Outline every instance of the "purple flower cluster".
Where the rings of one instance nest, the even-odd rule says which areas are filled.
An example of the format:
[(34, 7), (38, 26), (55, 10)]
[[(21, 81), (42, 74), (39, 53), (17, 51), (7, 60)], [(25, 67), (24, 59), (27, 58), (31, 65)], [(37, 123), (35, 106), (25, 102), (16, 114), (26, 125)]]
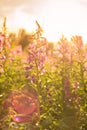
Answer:
[[(45, 50), (44, 46), (38, 47), (37, 49), (36, 45), (33, 49), (33, 46), (31, 49), (29, 45), (29, 56), (28, 61), (31, 62), (33, 61), (31, 60), (35, 61), (33, 60), (38, 60), (38, 65), (42, 64), (42, 66), (45, 60), (46, 54), (46, 48)], [(31, 58), (30, 59), (30, 57), (31, 57)]]
[(28, 48), (28, 58), (27, 59), (28, 67), (26, 67), (26, 70), (30, 70), (34, 68), (35, 67), (39, 69), (39, 70), (42, 69), (43, 69), (46, 58), (46, 47), (44, 46), (37, 46), (36, 42), (35, 42), (31, 44), (30, 44)]
[(30, 81), (33, 83), (34, 83), (38, 82), (39, 78), (38, 80), (39, 75), (43, 75), (45, 72), (45, 67), (44, 66), (46, 58), (46, 45), (48, 44), (43, 44), (43, 42), (38, 41), (40, 42), (34, 41), (33, 43), (29, 44), (28, 50), (27, 65), (25, 68), (26, 74), (26, 79), (32, 80)]
[(10, 47), (10, 44), (9, 37), (3, 34), (0, 34), (0, 52), (3, 50), (4, 44), (7, 44), (5, 46)]

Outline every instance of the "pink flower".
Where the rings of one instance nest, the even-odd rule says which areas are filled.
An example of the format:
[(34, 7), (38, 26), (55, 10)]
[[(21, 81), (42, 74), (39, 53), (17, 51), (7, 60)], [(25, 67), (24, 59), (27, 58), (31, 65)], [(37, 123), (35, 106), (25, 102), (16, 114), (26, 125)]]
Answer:
[(44, 64), (46, 57), (46, 48), (43, 46), (37, 48), (37, 45), (33, 43), (29, 45), (28, 52), (28, 59), (27, 59), (30, 66), (31, 63), (36, 64), (37, 64), (38, 68), (42, 68)]
[(2, 51), (5, 43), (5, 47), (8, 46), (6, 47), (10, 48), (10, 41), (9, 37), (3, 34), (0, 34), (0, 51)]

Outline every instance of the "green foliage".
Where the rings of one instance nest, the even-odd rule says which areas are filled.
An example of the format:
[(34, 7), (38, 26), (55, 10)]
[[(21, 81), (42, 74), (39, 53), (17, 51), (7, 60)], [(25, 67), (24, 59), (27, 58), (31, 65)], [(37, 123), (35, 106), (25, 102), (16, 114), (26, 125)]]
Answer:
[[(6, 58), (1, 60), (0, 63), (0, 118), (0, 129), (3, 130), (58, 130), (86, 130), (87, 128), (87, 59), (86, 61), (87, 55), (87, 48), (82, 43), (81, 37), (77, 36), (72, 38), (70, 42), (63, 36), (57, 44), (56, 51), (54, 46), (50, 44), (47, 46), (43, 46), (41, 42), (39, 40), (41, 36), (40, 29), (38, 24), (38, 30), (36, 32), (36, 36), (34, 40), (35, 42), (34, 46), (27, 41), (25, 35), (26, 37), (26, 32), (23, 32), (23, 36), (24, 36), (20, 44), (22, 44), (24, 48), (28, 43), (31, 45), (26, 56), (28, 59), (28, 63), (26, 59), (24, 59), (23, 58), (23, 54), (20, 58), (17, 54), (15, 57), (9, 57), (10, 51), (12, 49), (7, 49), (7, 47), (4, 47), (2, 52), (0, 53), (0, 57), (5, 56), (6, 56)], [(19, 123), (13, 122), (11, 117), (8, 114), (7, 110), (3, 110), (3, 104), (6, 97), (11, 91), (20, 90), (25, 86), (29, 85), (28, 89), (38, 96), (40, 104), (40, 114), (38, 119), (33, 121), (29, 123)], [(46, 53), (47, 49), (50, 51), (49, 55)], [(25, 46), (24, 44), (25, 40), (27, 42)], [(26, 60), (26, 62), (22, 61)]]

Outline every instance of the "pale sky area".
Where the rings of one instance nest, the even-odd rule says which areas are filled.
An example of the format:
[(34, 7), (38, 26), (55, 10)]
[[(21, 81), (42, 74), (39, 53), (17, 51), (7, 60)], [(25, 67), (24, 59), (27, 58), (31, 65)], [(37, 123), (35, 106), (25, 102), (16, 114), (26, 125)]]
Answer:
[(0, 0), (0, 21), (2, 21), (3, 17), (6, 17), (7, 19), (7, 26), (9, 29), (10, 30), (17, 30), (20, 28), (24, 28), (28, 31), (30, 32), (35, 30), (36, 28), (36, 26), (35, 21), (37, 20), (43, 29), (44, 30), (44, 34), (48, 39), (50, 41), (57, 41), (61, 36), (63, 34), (68, 38), (69, 38), (74, 35), (80, 35), (82, 36), (84, 41), (87, 42), (87, 0), (13, 0)]

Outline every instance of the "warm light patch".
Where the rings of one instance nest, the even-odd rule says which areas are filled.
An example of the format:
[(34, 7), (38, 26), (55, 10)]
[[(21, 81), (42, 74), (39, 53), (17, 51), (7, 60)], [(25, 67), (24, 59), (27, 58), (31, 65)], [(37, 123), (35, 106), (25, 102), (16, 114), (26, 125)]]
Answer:
[[(27, 31), (31, 31), (30, 32), (35, 30), (36, 28), (36, 26), (34, 22), (35, 22), (34, 19), (35, 18), (31, 15), (29, 15), (22, 11), (22, 7), (21, 7), (17, 9), (14, 13), (12, 17), (8, 23), (8, 25), (11, 31), (12, 30), (17, 31), (18, 29), (23, 28), (27, 30)], [(11, 22), (12, 20), (12, 24)]]
[(74, 35), (79, 35), (83, 37), (84, 42), (87, 42), (87, 31), (86, 27), (87, 23), (87, 17), (86, 19), (87, 13), (87, 12), (79, 3), (78, 5), (76, 0), (66, 0), (66, 3), (65, 0), (55, 0), (53, 1), (47, 0), (45, 4), (41, 6), (43, 6), (44, 6), (42, 10), (41, 11), (41, 7), (39, 9), (39, 5), (37, 6), (39, 10), (38, 13), (34, 14), (32, 10), (31, 13), (29, 11), (24, 12), (24, 8), (27, 8), (23, 6), (17, 7), (13, 14), (11, 15), (10, 19), (7, 19), (8, 24), (8, 28), (11, 30), (18, 30), (20, 28), (24, 28), (28, 31), (30, 32), (35, 31), (37, 27), (35, 23), (36, 19), (39, 22), (44, 31), (44, 36), (50, 41), (56, 42), (61, 36), (63, 34), (69, 39)]

